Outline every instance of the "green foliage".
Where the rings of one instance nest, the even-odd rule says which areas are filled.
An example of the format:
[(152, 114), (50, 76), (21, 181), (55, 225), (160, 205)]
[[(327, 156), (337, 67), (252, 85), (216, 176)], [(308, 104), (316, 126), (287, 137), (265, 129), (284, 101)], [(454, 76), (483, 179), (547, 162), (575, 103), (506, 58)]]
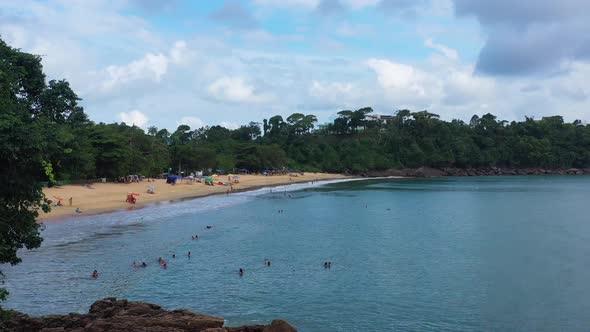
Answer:
[[(21, 261), (16, 251), (24, 247), (30, 249), (40, 246), (42, 239), (39, 233), (39, 225), (35, 220), (40, 210), (49, 211), (49, 205), (45, 199), (39, 183), (45, 174), (52, 175), (49, 164), (46, 173), (41, 164), (46, 158), (45, 120), (38, 116), (40, 101), (47, 88), (39, 57), (12, 48), (0, 39), (0, 264), (9, 263), (14, 265)], [(6, 290), (0, 289), (0, 301), (7, 296)]]
[(53, 172), (53, 168), (51, 163), (44, 160), (43, 161), (42, 159), (41, 164), (43, 167), (45, 175), (47, 176), (49, 185), (52, 185), (56, 183), (55, 177)]

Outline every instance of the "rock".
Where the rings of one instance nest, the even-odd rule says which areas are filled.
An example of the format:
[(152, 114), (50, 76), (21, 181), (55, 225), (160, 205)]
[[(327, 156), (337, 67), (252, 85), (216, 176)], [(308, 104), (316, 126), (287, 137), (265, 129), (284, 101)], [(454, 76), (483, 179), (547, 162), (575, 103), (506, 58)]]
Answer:
[(263, 325), (247, 326), (235, 328), (223, 328), (224, 322), (223, 318), (216, 317), (195, 313), (189, 310), (178, 310), (168, 311), (157, 305), (143, 302), (132, 302), (125, 300), (118, 300), (114, 298), (105, 298), (92, 304), (88, 314), (51, 315), (40, 317), (31, 317), (25, 314), (15, 312), (4, 324), (3, 331), (18, 332), (102, 332), (110, 331), (115, 332), (139, 331), (146, 332), (175, 332), (196, 331), (219, 332), (259, 332), (266, 331), (270, 332), (297, 331), (286, 322), (277, 319), (267, 326)]
[(262, 331), (263, 332), (296, 332), (296, 330), (289, 324), (286, 321), (282, 320), (273, 320), (269, 326), (265, 327)]

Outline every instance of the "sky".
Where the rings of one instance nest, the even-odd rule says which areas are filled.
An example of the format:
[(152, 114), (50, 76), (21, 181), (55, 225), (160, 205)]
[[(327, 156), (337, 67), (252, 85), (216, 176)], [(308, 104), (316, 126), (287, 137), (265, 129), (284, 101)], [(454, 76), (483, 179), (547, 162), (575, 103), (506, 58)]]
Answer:
[(544, 116), (563, 115), (566, 121), (590, 121), (590, 21), (586, 17), (590, 10), (590, 1), (584, 0), (252, 0), (189, 1), (175, 0), (44, 0), (0, 0), (0, 37), (12, 46), (41, 56), (48, 79), (66, 79), (82, 99), (81, 104), (94, 122), (123, 122), (145, 128), (152, 126), (174, 130), (180, 124), (187, 124), (193, 129), (206, 125), (221, 125), (231, 129), (278, 114), (284, 117), (296, 112), (316, 115), (321, 123), (333, 120), (339, 110), (370, 106), (379, 114), (392, 114), (398, 109), (425, 110), (438, 114), (445, 120), (458, 119), (468, 121), (472, 115), (490, 113), (507, 120), (523, 120), (526, 115), (538, 119)]

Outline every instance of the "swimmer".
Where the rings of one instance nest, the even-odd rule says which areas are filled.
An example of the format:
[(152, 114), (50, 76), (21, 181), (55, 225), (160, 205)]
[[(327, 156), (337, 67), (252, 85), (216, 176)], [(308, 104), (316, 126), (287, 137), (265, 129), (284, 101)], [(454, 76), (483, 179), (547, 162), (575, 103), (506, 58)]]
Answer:
[(211, 225), (207, 225), (206, 228), (206, 229), (210, 229), (213, 227)]
[(143, 267), (147, 267), (147, 264), (144, 262), (142, 262), (141, 266)]
[(324, 268), (328, 268), (328, 262), (326, 262), (328, 261), (324, 262)]
[(243, 276), (244, 272), (244, 271), (241, 267), (239, 270), (239, 276)]
[(198, 240), (198, 235), (195, 235), (195, 239)]
[(192, 236), (192, 240), (195, 240), (195, 238), (196, 237)]
[(332, 261), (328, 262), (328, 266), (326, 267), (331, 268), (332, 262), (330, 262)]
[(98, 274), (97, 270), (94, 270), (91, 276), (92, 278), (96, 279), (98, 278)]
[(271, 263), (269, 259), (267, 262), (267, 266), (270, 267), (271, 265)]
[(191, 252), (189, 250), (188, 255), (189, 259), (191, 256)]
[(158, 263), (160, 263), (161, 264), (163, 260), (162, 257), (159, 257), (158, 259)]
[(175, 258), (175, 254), (172, 254), (172, 258)]
[(163, 269), (167, 269), (167, 263), (165, 262), (163, 263), (161, 264), (163, 265), (161, 265)]

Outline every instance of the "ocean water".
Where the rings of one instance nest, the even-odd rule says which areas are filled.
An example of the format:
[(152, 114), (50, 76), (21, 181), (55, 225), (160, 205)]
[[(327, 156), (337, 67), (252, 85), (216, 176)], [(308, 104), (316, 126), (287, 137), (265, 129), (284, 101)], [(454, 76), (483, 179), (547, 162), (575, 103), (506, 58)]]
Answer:
[[(183, 308), (224, 317), (230, 326), (268, 322), (275, 318), (285, 318), (301, 331), (588, 331), (590, 323), (590, 177), (553, 177), (438, 178), (434, 179), (384, 179), (309, 185), (299, 185), (157, 205), (149, 208), (81, 218), (58, 224), (47, 224), (43, 234), (45, 241), (40, 249), (22, 252), (23, 262), (15, 267), (3, 266), (5, 287), (12, 293), (4, 306), (35, 314), (85, 312), (94, 300), (109, 296), (152, 302), (170, 309)], [(131, 266), (133, 260), (146, 262), (149, 267), (136, 269)], [(163, 269), (157, 263), (159, 255), (168, 261), (168, 269)], [(89, 277), (94, 268), (101, 274), (96, 281)], [(332, 261), (332, 269), (323, 269), (323, 261)], [(262, 265), (265, 258), (271, 259), (271, 268)], [(240, 267), (246, 271), (243, 277), (237, 275)], [(190, 240), (197, 233), (200, 240)]]

